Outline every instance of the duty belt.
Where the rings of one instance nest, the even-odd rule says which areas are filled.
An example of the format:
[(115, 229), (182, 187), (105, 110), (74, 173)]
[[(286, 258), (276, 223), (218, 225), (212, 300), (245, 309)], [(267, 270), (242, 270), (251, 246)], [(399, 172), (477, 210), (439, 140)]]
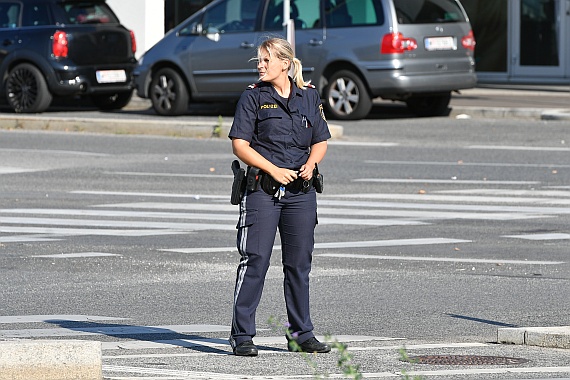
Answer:
[[(264, 192), (272, 196), (276, 194), (276, 193), (282, 185), (282, 184), (274, 180), (268, 173), (262, 172), (260, 175), (259, 185)], [(305, 180), (299, 177), (293, 181), (283, 187), (286, 191), (295, 192), (302, 191), (306, 194), (312, 187), (312, 181)]]

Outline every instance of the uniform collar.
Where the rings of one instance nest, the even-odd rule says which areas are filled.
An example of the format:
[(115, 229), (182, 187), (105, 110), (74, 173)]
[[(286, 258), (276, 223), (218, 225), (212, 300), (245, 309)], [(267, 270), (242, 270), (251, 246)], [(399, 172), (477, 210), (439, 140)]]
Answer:
[[(261, 91), (267, 92), (271, 94), (274, 98), (281, 98), (280, 96), (275, 89), (269, 82), (266, 82), (260, 81), (258, 85), (259, 86)], [(302, 90), (298, 87), (291, 77), (288, 77), (291, 84), (291, 93), (290, 98), (291, 100), (294, 96), (292, 95), (299, 96), (303, 96)]]

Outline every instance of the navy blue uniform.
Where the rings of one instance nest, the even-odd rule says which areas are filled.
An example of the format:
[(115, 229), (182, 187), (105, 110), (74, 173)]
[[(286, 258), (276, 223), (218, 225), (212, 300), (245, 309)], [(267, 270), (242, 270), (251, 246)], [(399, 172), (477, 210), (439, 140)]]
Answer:
[[(314, 243), (314, 229), (317, 223), (316, 193), (312, 188), (307, 192), (287, 187), (284, 196), (279, 199), (261, 190), (246, 193), (240, 205), (240, 215), (237, 227), (237, 247), (241, 257), (237, 272), (230, 343), (234, 347), (255, 337), (255, 312), (260, 300), (277, 230), (280, 234), (284, 280), (284, 293), (290, 329), (295, 335), (299, 344), (314, 336), (309, 310), (309, 281)], [(280, 96), (270, 83), (262, 82), (249, 87), (242, 95), (237, 106), (229, 137), (248, 141), (251, 147), (276, 166), (296, 170), (306, 163), (312, 145), (325, 141), (331, 137), (323, 112), (319, 94), (312, 86), (304, 90), (298, 88), (293, 82), (290, 97), (286, 99)]]

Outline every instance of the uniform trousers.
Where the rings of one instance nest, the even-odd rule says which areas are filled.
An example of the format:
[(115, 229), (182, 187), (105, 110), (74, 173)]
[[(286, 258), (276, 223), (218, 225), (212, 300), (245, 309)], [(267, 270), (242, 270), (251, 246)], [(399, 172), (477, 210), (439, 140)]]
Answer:
[(256, 333), (255, 320), (256, 310), (261, 299), (265, 278), (269, 265), (277, 230), (280, 234), (284, 278), (283, 285), (289, 328), (299, 344), (314, 336), (309, 309), (309, 281), (314, 245), (314, 230), (317, 223), (316, 191), (311, 188), (307, 193), (297, 190), (286, 190), (284, 196), (279, 200), (261, 190), (246, 193), (240, 205), (240, 215), (237, 227), (237, 247), (241, 257), (237, 272), (233, 309), (233, 317), (230, 341), (233, 347), (253, 338)]

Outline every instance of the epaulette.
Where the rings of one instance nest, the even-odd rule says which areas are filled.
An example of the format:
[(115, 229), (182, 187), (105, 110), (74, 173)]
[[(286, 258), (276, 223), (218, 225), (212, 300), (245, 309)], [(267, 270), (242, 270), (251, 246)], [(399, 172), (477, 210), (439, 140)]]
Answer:
[(248, 87), (246, 88), (250, 89), (254, 89), (258, 87), (259, 85), (259, 83), (255, 83), (248, 85)]

